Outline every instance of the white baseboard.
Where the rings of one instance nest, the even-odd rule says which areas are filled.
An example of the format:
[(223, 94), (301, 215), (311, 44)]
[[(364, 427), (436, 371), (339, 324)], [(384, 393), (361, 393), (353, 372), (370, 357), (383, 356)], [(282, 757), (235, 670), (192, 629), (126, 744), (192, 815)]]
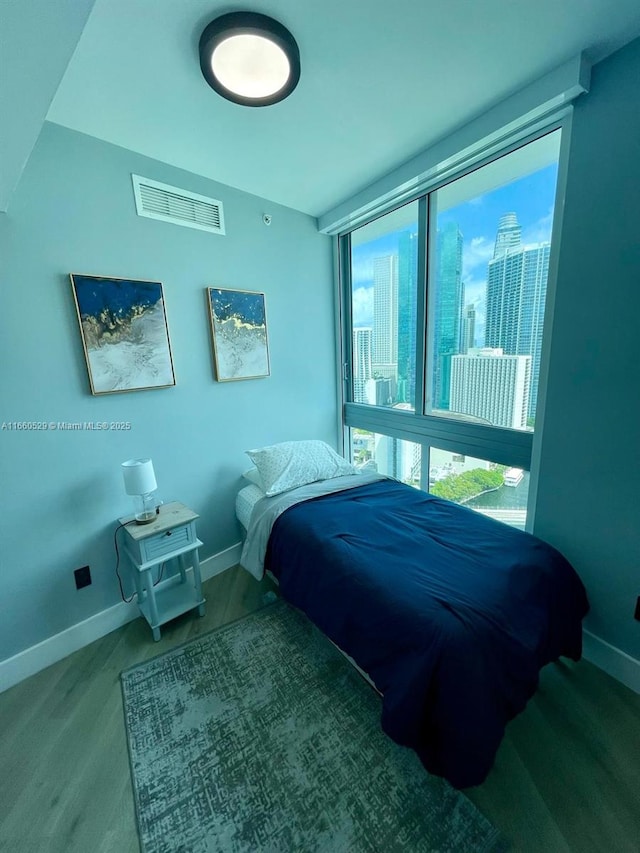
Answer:
[[(0, 662), (0, 693), (28, 677), (57, 662), (72, 653), (140, 616), (135, 598), (131, 603), (121, 602), (96, 614), (81, 622), (5, 660)], [(201, 575), (203, 582), (236, 565), (239, 561), (242, 544), (237, 543), (232, 546), (206, 559), (201, 562)]]
[(202, 580), (205, 581), (231, 568), (239, 563), (242, 547), (242, 542), (239, 542), (226, 549), (206, 559), (201, 562), (201, 572)]
[(632, 657), (623, 651), (601, 639), (587, 630), (583, 630), (583, 657), (640, 695), (640, 661)]

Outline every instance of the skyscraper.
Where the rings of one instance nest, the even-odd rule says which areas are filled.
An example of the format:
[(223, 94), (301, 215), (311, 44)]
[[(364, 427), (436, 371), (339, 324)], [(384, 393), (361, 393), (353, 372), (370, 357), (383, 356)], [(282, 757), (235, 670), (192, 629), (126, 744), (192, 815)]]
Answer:
[(417, 270), (417, 233), (405, 231), (400, 234), (398, 249), (398, 324), (397, 328), (398, 402), (409, 403), (413, 408), (415, 393), (415, 362), (416, 328)]
[(437, 232), (436, 263), (436, 282), (434, 314), (432, 402), (433, 408), (448, 410), (449, 406), (451, 360), (452, 356), (460, 352), (460, 330), (463, 301), (462, 268), (463, 236), (456, 222), (450, 222)]
[(503, 215), (500, 220), (494, 248), (494, 258), (504, 255), (510, 249), (515, 248), (519, 248), (521, 244), (521, 227), (519, 223), (515, 212), (510, 212)]
[(373, 280), (374, 298), (372, 349), (372, 366), (373, 374), (396, 379), (398, 354), (397, 350), (398, 320), (398, 258), (396, 254), (373, 258)]
[[(384, 435), (376, 435), (374, 455), (379, 473), (398, 479), (407, 484), (419, 487), (421, 474), (421, 452), (422, 448), (420, 444), (407, 441)], [(399, 404), (402, 409), (407, 404)]]
[(451, 411), (462, 413), (482, 418), (494, 425), (516, 429), (526, 429), (531, 375), (531, 356), (507, 355), (499, 348), (470, 349), (467, 355), (453, 355), (452, 360), (451, 391)]
[(470, 349), (475, 347), (475, 318), (476, 310), (474, 304), (469, 304), (464, 309), (462, 320), (460, 353), (465, 354)]
[(367, 389), (366, 382), (372, 378), (372, 362), (371, 353), (372, 331), (371, 327), (361, 327), (353, 329), (353, 351), (352, 355), (353, 373), (353, 386), (354, 402), (367, 403)]
[(549, 242), (526, 246), (521, 244), (521, 230), (515, 213), (507, 213), (501, 217), (496, 237), (493, 258), (488, 265), (485, 343), (487, 347), (501, 347), (506, 354), (530, 355), (532, 376), (528, 415), (531, 419), (535, 418), (547, 279), (549, 262), (550, 246)]

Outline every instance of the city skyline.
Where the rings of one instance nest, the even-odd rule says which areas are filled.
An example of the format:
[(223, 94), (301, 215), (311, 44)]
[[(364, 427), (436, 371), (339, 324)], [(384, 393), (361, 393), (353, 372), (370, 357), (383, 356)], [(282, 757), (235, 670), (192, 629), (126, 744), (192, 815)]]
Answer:
[[(483, 345), (488, 263), (493, 258), (495, 238), (501, 216), (511, 211), (515, 211), (522, 226), (522, 243), (526, 245), (550, 242), (557, 174), (557, 162), (528, 175), (440, 213), (436, 224), (441, 231), (451, 221), (457, 225), (463, 237), (462, 266), (463, 301), (465, 306), (472, 304), (475, 308), (476, 344)], [(353, 326), (373, 326), (373, 302), (374, 258), (389, 255), (398, 255), (401, 235), (417, 233), (417, 222), (400, 230), (388, 233), (368, 242), (353, 246), (351, 258)]]
[[(534, 424), (537, 400), (537, 389), (557, 167), (552, 165), (444, 211), (437, 217), (432, 252), (428, 313), (432, 324), (429, 340), (427, 409), (437, 412), (452, 411), (480, 416), (479, 403), (468, 398), (470, 409), (452, 403), (452, 359), (474, 348), (499, 348), (506, 356), (530, 356), (526, 395), (528, 409), (523, 416), (502, 412), (495, 424), (524, 429)], [(354, 338), (359, 329), (370, 328), (371, 379), (381, 386), (374, 391), (372, 381), (360, 382), (355, 400), (376, 405), (413, 404), (415, 388), (415, 370), (410, 369), (414, 361), (417, 287), (417, 225), (411, 225), (352, 247), (353, 276), (352, 283)], [(467, 240), (459, 223), (483, 223), (485, 232), (488, 212), (500, 213), (495, 228), (485, 235)], [(368, 256), (374, 272), (370, 286), (355, 277)], [(476, 266), (479, 285), (475, 295), (463, 273)], [(507, 375), (495, 362), (488, 375), (501, 376), (500, 387)], [(551, 200), (551, 210), (534, 220), (520, 218), (542, 212)], [(458, 386), (456, 396), (458, 401), (468, 399)], [(516, 201), (512, 209), (503, 210), (505, 203)], [(445, 197), (435, 193), (435, 206)], [(459, 361), (457, 386), (462, 375)], [(490, 369), (487, 363), (478, 378)], [(482, 404), (480, 410), (494, 411)]]

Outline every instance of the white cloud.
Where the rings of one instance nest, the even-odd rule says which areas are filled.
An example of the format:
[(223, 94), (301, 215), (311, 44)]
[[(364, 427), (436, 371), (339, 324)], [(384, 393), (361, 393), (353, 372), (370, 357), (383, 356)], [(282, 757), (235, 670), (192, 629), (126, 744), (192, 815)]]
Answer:
[(463, 277), (466, 279), (473, 276), (476, 269), (480, 266), (483, 268), (483, 272), (486, 273), (487, 264), (493, 255), (494, 245), (493, 241), (489, 241), (483, 236), (473, 238), (469, 241), (465, 241), (463, 248)]
[(353, 286), (370, 286), (373, 282), (373, 259), (369, 256), (362, 258), (352, 257), (352, 266), (351, 273)]
[(353, 327), (373, 326), (374, 292), (373, 287), (358, 287), (353, 292), (352, 297)]
[(534, 244), (545, 242), (550, 242), (551, 238), (551, 231), (553, 223), (553, 216), (554, 210), (552, 206), (547, 214), (525, 229), (522, 235), (522, 241), (525, 245)]

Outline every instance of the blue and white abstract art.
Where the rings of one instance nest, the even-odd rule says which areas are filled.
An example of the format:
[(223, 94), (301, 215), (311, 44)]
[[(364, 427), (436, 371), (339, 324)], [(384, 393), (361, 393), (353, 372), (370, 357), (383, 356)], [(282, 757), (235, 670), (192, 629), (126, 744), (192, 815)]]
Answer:
[(175, 379), (163, 297), (162, 285), (158, 282), (111, 278), (70, 274), (84, 348), (92, 395), (175, 386)]
[(207, 288), (207, 301), (212, 333), (216, 376), (219, 381), (250, 379), (270, 376), (270, 371), (266, 320), (265, 293), (214, 288)]

